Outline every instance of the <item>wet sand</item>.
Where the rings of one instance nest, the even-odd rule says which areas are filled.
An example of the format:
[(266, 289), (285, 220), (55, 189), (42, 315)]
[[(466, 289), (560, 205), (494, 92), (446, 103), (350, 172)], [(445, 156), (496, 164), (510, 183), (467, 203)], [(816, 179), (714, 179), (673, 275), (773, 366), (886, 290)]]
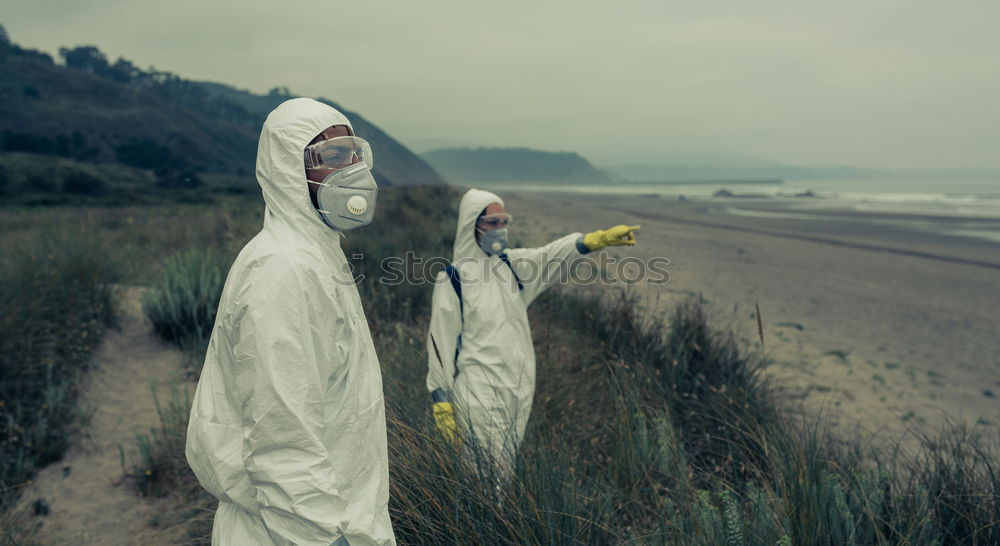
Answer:
[(616, 256), (669, 257), (670, 283), (660, 286), (640, 284), (634, 288), (655, 313), (675, 302), (698, 295), (709, 301), (719, 325), (732, 327), (742, 340), (759, 349), (754, 304), (760, 305), (768, 370), (792, 400), (803, 400), (808, 408), (824, 411), (837, 424), (870, 433), (901, 432), (911, 425), (937, 425), (947, 418), (981, 424), (995, 433), (1000, 414), (1000, 243), (933, 234), (900, 227), (891, 215), (874, 224), (875, 217), (831, 221), (727, 215), (725, 206), (766, 207), (736, 199), (684, 202), (649, 196), (554, 194), (503, 190), (508, 210), (517, 218), (516, 233), (525, 244), (535, 245), (570, 231), (587, 231), (622, 223), (643, 225), (635, 250), (610, 250)]

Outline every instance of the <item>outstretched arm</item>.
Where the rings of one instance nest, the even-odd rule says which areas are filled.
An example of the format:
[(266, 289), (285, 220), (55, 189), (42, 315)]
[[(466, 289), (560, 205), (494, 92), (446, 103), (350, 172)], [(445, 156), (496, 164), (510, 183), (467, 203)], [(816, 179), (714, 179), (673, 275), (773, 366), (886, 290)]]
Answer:
[(520, 248), (507, 250), (507, 255), (513, 269), (517, 274), (523, 285), (522, 297), (527, 305), (551, 285), (564, 276), (565, 269), (578, 257), (582, 254), (583, 248), (578, 244), (582, 239), (582, 235), (578, 233), (571, 233), (543, 246), (535, 248)]
[(619, 225), (605, 230), (600, 230), (583, 235), (576, 233), (570, 234), (541, 247), (530, 249), (511, 249), (507, 253), (513, 268), (520, 278), (524, 287), (523, 296), (528, 305), (554, 282), (565, 276), (565, 269), (571, 266), (571, 262), (578, 256), (610, 246), (625, 245), (635, 245), (635, 232), (640, 226)]

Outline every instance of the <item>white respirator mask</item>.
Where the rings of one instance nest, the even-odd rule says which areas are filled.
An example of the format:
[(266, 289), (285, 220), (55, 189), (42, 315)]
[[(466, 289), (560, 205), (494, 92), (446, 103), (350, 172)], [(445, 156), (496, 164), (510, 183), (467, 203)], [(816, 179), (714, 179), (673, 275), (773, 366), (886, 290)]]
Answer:
[(305, 148), (305, 166), (307, 170), (333, 170), (320, 182), (308, 182), (319, 186), (317, 193), (317, 210), (326, 224), (335, 230), (346, 231), (365, 226), (372, 222), (378, 193), (378, 187), (371, 173), (373, 162), (370, 145), (362, 138), (351, 136), (343, 136), (329, 139)]
[(509, 245), (507, 225), (508, 226), (514, 218), (505, 212), (484, 214), (477, 218), (475, 230), (478, 236), (477, 244), (487, 255), (497, 255), (506, 250)]
[(478, 241), (478, 245), (483, 251), (489, 255), (498, 255), (508, 248), (508, 228), (503, 228), (487, 231), (480, 231), (480, 235)]

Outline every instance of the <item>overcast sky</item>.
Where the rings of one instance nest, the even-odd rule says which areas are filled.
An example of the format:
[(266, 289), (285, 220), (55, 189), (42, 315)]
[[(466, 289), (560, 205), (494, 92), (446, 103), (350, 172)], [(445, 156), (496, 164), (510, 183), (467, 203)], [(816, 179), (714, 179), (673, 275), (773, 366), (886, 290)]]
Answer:
[(119, 56), (188, 78), (218, 81), (260, 93), (279, 85), (306, 96), (325, 96), (359, 112), (407, 144), (422, 148), (430, 144), (464, 144), (578, 151), (599, 165), (655, 160), (667, 149), (720, 149), (793, 164), (904, 168), (1000, 168), (1000, 0), (940, 1), (654, 1), (353, 1), (254, 2), (243, 0), (0, 0), (1, 22), (14, 42), (55, 54), (60, 46), (94, 44), (113, 60)]

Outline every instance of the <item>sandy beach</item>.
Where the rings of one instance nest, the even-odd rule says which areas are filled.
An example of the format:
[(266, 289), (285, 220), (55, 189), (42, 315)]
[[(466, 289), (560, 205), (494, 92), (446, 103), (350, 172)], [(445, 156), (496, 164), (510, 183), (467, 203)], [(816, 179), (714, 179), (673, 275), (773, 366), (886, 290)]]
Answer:
[(791, 399), (802, 400), (811, 410), (822, 411), (839, 426), (869, 434), (904, 431), (911, 425), (936, 425), (949, 417), (995, 429), (1000, 415), (1000, 243), (936, 234), (904, 228), (895, 216), (880, 218), (844, 211), (834, 220), (732, 214), (727, 208), (767, 210), (768, 205), (736, 199), (684, 202), (654, 196), (560, 194), (499, 190), (517, 221), (514, 236), (531, 246), (571, 231), (587, 231), (622, 223), (640, 224), (639, 244), (632, 250), (610, 250), (615, 256), (669, 257), (670, 282), (665, 285), (638, 284), (634, 288), (653, 313), (675, 302), (698, 295), (708, 301), (720, 326), (729, 326), (753, 347), (760, 349), (753, 306), (760, 305), (768, 370)]

